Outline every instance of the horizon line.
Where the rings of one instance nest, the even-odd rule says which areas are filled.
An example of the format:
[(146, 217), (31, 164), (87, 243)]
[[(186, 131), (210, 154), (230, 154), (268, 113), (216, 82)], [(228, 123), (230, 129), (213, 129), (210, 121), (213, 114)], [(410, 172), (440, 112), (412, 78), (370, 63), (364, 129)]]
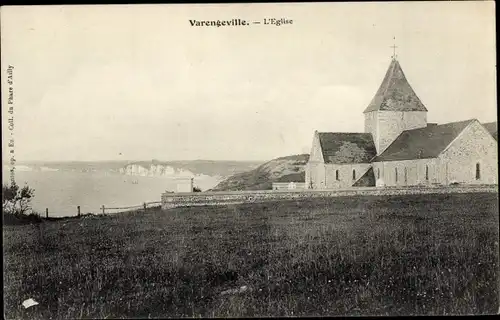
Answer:
[[(51, 160), (28, 159), (26, 160), (16, 160), (16, 163), (37, 162), (78, 162), (82, 163), (95, 162), (151, 162), (155, 161), (160, 162), (180, 162), (189, 161), (193, 162), (196, 161), (219, 162), (256, 162), (269, 161), (269, 159), (251, 160), (240, 160), (222, 159), (218, 160), (214, 159), (189, 159), (167, 160), (152, 159), (142, 160), (132, 160), (128, 159), (118, 160), (103, 159), (89, 160)], [(9, 161), (3, 161), (4, 164), (8, 164), (10, 165)]]

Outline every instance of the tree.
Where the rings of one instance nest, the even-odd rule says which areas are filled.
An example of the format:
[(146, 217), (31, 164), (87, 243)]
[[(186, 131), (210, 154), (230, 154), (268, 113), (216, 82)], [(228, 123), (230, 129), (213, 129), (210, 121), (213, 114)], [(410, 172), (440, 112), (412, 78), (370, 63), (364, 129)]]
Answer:
[(3, 184), (2, 191), (2, 205), (4, 213), (19, 215), (26, 214), (31, 211), (31, 201), (34, 196), (34, 190), (27, 185), (21, 188), (16, 184), (14, 183), (10, 185)]

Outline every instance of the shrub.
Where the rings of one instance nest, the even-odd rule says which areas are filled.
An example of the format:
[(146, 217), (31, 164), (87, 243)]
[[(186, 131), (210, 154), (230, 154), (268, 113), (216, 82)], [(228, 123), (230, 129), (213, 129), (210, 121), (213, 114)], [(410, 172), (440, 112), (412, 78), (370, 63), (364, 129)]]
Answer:
[(2, 188), (2, 202), (3, 212), (11, 214), (20, 215), (31, 213), (31, 200), (34, 196), (34, 190), (27, 185), (21, 188), (16, 184), (14, 183), (9, 186), (9, 185), (4, 184)]
[(41, 221), (40, 215), (38, 213), (32, 212), (31, 205), (31, 200), (34, 196), (34, 190), (27, 185), (20, 189), (16, 183), (9, 185), (3, 184), (2, 190), (3, 223), (6, 225), (11, 225), (31, 223), (36, 223)]

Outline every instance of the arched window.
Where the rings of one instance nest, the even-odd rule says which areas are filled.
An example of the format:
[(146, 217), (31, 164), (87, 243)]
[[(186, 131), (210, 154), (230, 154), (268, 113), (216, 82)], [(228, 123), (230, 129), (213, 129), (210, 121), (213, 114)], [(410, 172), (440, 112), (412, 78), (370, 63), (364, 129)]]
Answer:
[(398, 171), (396, 167), (395, 170), (395, 182), (398, 182)]
[(380, 168), (377, 168), (377, 179), (380, 179)]
[(405, 184), (406, 184), (408, 180), (407, 177), (408, 179), (407, 174), (407, 169), (405, 166), (404, 171), (404, 180)]
[(339, 170), (336, 170), (335, 172), (336, 180), (339, 181)]
[(356, 172), (354, 168), (352, 174), (352, 179), (355, 180), (356, 178)]
[(479, 180), (480, 178), (480, 174), (481, 176), (480, 171), (480, 164), (478, 163), (476, 163), (476, 180)]
[(428, 181), (429, 179), (429, 174), (428, 165), (426, 165), (425, 170), (426, 170), (425, 173), (425, 180)]

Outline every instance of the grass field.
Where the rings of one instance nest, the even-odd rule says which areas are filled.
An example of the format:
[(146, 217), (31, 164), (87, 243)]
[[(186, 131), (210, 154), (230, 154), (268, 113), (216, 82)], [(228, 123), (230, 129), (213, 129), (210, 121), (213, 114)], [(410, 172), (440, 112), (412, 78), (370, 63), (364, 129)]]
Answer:
[[(158, 209), (145, 213), (128, 213), (115, 216), (49, 221), (35, 225), (4, 226), (4, 297), (6, 318), (46, 319), (50, 318), (191, 317), (221, 317), (438, 314), (495, 314), (499, 307), (498, 248), (498, 194), (449, 194), (387, 197), (351, 197), (213, 207), (179, 208), (166, 211)], [(41, 304), (26, 310), (19, 304), (31, 297)]]

